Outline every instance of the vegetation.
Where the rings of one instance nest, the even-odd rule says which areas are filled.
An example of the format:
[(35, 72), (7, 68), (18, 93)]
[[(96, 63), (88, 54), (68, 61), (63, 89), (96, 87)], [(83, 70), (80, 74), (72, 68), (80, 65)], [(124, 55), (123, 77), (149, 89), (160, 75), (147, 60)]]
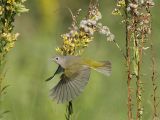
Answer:
[[(16, 15), (21, 13), (26, 12), (29, 10), (25, 8), (23, 4), (24, 2), (24, 0), (20, 1), (22, 0), (17, 1), (11, 0), (1, 0), (0, 3), (0, 102), (4, 102), (2, 100), (2, 96), (5, 92), (5, 89), (9, 86), (7, 85), (3, 86), (3, 82), (5, 78), (6, 73), (5, 66), (6, 62), (5, 58), (7, 54), (10, 50), (10, 49), (14, 47), (15, 43), (16, 40), (19, 35), (19, 33), (14, 33), (12, 32), (14, 27), (13, 24), (14, 20)], [(7, 110), (3, 110), (2, 106), (0, 106), (0, 117), (2, 118), (4, 113), (6, 113), (9, 111)]]
[[(122, 120), (126, 119), (131, 120), (159, 120), (159, 98), (160, 94), (159, 90), (159, 76), (158, 72), (160, 63), (157, 61), (160, 57), (157, 53), (159, 52), (158, 39), (160, 39), (158, 24), (160, 25), (158, 18), (159, 10), (153, 0), (117, 0), (117, 2), (109, 1), (86, 1), (74, 1), (43, 0), (27, 2), (27, 5), (30, 10), (29, 13), (18, 18), (14, 21), (17, 14), (28, 11), (23, 5), (24, 1), (14, 0), (0, 0), (0, 31), (1, 49), (0, 58), (1, 62), (0, 71), (0, 96), (1, 98), (0, 109), (4, 119), (23, 120), (51, 120), (55, 119), (78, 120), (84, 119), (101, 120), (105, 119), (114, 120)], [(46, 83), (45, 79), (52, 74), (57, 68), (56, 64), (48, 61), (54, 54), (69, 55), (80, 55), (99, 60), (108, 60), (112, 61), (113, 69), (111, 78), (100, 75), (93, 71), (90, 81), (82, 95), (66, 104), (58, 104), (49, 97), (49, 91), (59, 79), (58, 75), (51, 81)], [(22, 37), (17, 41), (19, 33), (15, 33), (15, 31), (20, 31)], [(10, 49), (14, 47), (16, 41), (16, 47), (10, 53)], [(70, 25), (68, 33), (65, 31)], [(11, 112), (4, 116), (9, 110)], [(15, 22), (15, 27), (12, 23)]]

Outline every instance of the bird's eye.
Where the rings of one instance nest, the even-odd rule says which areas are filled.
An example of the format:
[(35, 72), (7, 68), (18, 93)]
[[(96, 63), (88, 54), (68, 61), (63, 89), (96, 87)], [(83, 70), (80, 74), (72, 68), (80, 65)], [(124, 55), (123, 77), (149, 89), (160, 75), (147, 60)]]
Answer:
[(58, 60), (60, 58), (57, 57), (54, 59)]

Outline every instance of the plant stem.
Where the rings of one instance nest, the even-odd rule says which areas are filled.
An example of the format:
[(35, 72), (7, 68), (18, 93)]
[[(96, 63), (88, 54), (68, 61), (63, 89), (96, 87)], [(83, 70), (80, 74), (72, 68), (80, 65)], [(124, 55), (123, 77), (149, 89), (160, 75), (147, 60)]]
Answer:
[(127, 102), (128, 110), (128, 120), (132, 120), (132, 103), (131, 88), (131, 67), (130, 52), (130, 31), (128, 29), (129, 23), (128, 18), (129, 20), (128, 11), (127, 13), (128, 0), (125, 0), (126, 7), (125, 8), (125, 14), (126, 20), (125, 18), (126, 23), (125, 27), (126, 35), (126, 57), (127, 71), (127, 92), (128, 92), (127, 94), (128, 98)]
[(152, 82), (153, 93), (152, 98), (153, 96), (153, 120), (157, 117), (158, 117), (157, 108), (158, 104), (157, 103), (157, 96), (156, 98), (157, 92), (156, 78), (155, 75), (156, 75), (155, 64), (155, 59), (153, 47), (153, 43), (151, 41), (151, 53), (152, 57), (151, 55), (152, 67), (152, 74), (151, 78)]
[(71, 120), (71, 119), (73, 112), (73, 108), (72, 101), (69, 101), (66, 109), (66, 120)]

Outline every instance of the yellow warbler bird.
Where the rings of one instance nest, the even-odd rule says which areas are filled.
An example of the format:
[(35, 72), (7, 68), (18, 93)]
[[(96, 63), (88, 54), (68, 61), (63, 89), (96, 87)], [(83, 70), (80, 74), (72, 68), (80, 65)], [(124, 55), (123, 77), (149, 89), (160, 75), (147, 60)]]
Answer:
[(55, 74), (46, 80), (47, 81), (51, 80), (55, 75), (62, 72), (63, 73), (60, 78), (60, 80), (56, 86), (52, 89), (51, 90), (51, 97), (57, 101), (57, 103), (62, 103), (67, 102), (72, 100), (76, 97), (79, 96), (82, 91), (83, 91), (89, 80), (91, 69), (93, 69), (108, 76), (111, 74), (111, 62), (107, 61), (93, 61), (95, 60), (81, 58), (80, 56), (57, 56), (53, 58), (53, 61), (59, 65), (59, 66)]

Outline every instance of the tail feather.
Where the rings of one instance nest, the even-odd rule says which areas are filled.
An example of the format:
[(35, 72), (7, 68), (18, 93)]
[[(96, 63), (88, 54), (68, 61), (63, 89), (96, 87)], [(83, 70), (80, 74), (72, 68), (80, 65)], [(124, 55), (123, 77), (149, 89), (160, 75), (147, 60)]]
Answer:
[(111, 62), (109, 61), (102, 61), (100, 66), (98, 66), (95, 68), (94, 69), (99, 72), (105, 75), (110, 76), (111, 72)]

